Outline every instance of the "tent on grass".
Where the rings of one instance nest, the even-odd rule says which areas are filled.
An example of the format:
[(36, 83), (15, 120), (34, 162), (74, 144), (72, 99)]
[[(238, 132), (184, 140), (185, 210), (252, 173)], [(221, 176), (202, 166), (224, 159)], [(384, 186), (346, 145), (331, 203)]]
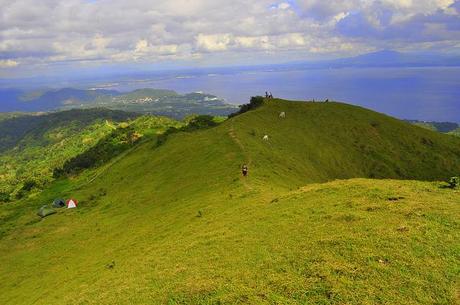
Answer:
[(78, 204), (78, 201), (74, 199), (68, 199), (66, 202), (66, 204), (68, 209), (72, 208), (76, 208)]
[(65, 199), (55, 199), (53, 202), (52, 206), (55, 208), (61, 208), (66, 206), (66, 204), (64, 200)]
[(37, 215), (43, 218), (50, 215), (55, 214), (56, 212), (54, 209), (49, 207), (50, 206), (45, 205), (41, 207), (37, 213)]

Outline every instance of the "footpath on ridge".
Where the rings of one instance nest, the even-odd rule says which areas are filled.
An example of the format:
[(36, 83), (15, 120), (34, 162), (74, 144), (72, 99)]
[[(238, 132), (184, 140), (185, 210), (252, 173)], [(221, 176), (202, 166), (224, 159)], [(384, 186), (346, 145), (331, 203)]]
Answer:
[[(233, 121), (228, 132), (228, 134), (235, 144), (239, 147), (243, 154), (245, 158), (245, 163), (249, 168), (250, 170), (252, 162), (252, 157), (247, 152), (244, 146), (238, 137), (235, 131)], [(252, 186), (250, 186), (247, 180), (248, 177), (246, 177), (240, 176), (240, 179), (247, 190), (253, 190)]]

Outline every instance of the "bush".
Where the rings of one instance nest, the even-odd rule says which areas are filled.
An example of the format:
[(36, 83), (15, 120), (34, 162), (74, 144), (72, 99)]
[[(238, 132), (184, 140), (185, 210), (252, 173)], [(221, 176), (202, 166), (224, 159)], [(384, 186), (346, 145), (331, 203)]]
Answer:
[(67, 175), (76, 174), (85, 169), (96, 167), (108, 161), (136, 144), (140, 140), (141, 135), (137, 133), (132, 128), (128, 126), (129, 127), (116, 129), (110, 134), (100, 140), (97, 144), (81, 154), (74, 157), (66, 161), (61, 168), (55, 168), (53, 171), (53, 177), (58, 178)]
[(197, 130), (198, 129), (203, 129), (215, 126), (219, 124), (214, 121), (214, 117), (210, 115), (198, 115), (191, 119), (188, 124), (185, 128), (185, 131)]
[(8, 193), (0, 192), (0, 202), (9, 202), (10, 200), (10, 195)]
[(166, 142), (167, 139), (170, 134), (173, 134), (181, 130), (175, 127), (170, 127), (163, 133), (157, 136), (157, 139), (155, 147), (158, 147), (162, 145)]
[(253, 110), (263, 105), (264, 101), (264, 98), (261, 96), (253, 96), (255, 97), (251, 97), (250, 101), (248, 104), (244, 104), (240, 106), (240, 110), (237, 112), (233, 113), (228, 116), (230, 118), (244, 113), (248, 111)]
[(189, 117), (187, 120), (187, 125), (180, 128), (170, 127), (162, 134), (157, 137), (156, 147), (160, 146), (165, 143), (169, 135), (182, 131), (185, 132), (190, 132), (202, 129), (210, 128), (220, 124), (215, 121), (213, 116), (209, 115), (196, 115), (198, 116)]
[(451, 177), (449, 181), (448, 180), (449, 187), (453, 189), (454, 188), (458, 187), (459, 183), (459, 177)]
[(37, 186), (37, 185), (36, 181), (29, 179), (25, 181), (21, 189), (22, 190), (26, 192), (28, 192), (32, 190), (33, 188)]

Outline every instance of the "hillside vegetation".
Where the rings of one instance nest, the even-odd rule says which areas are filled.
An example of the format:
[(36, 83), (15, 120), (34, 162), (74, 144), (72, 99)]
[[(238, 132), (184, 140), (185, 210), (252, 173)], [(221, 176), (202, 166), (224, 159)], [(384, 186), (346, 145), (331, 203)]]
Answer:
[[(140, 117), (136, 114), (104, 109), (73, 110), (46, 114), (23, 114), (0, 121), (0, 128), (2, 132), (0, 136), (0, 201), (7, 201), (23, 197), (29, 192), (40, 190), (52, 181), (53, 171), (60, 168), (68, 161), (88, 151), (97, 152), (93, 157), (105, 162), (130, 147), (144, 136), (151, 137), (173, 126), (182, 126), (179, 122), (167, 118), (148, 116)], [(127, 141), (128, 138), (136, 141)]]
[[(155, 137), (138, 145), (117, 160), (72, 178), (57, 181), (43, 193), (27, 202), (16, 202), (1, 205), (0, 258), (0, 302), (6, 304), (312, 304), (453, 304), (458, 302), (459, 251), (460, 223), (459, 191), (441, 187), (443, 183), (434, 181), (459, 173), (460, 165), (460, 139), (423, 129), (365, 109), (338, 103), (298, 103), (271, 99), (260, 107), (238, 115), (213, 128), (188, 132), (171, 133), (160, 146)], [(78, 209), (64, 210), (41, 220), (34, 215), (38, 207), (57, 197), (76, 197), (80, 202)], [(430, 180), (434, 182), (369, 179), (336, 180), (359, 177)], [(242, 163), (249, 165), (249, 176), (244, 178), (239, 174)], [(278, 118), (281, 111), (286, 112), (286, 119)]]

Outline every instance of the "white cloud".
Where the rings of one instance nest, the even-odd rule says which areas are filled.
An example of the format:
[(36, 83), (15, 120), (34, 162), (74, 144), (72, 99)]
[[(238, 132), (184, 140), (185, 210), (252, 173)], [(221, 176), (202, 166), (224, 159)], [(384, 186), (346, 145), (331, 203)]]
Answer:
[(232, 35), (228, 34), (216, 34), (208, 35), (201, 33), (196, 36), (196, 43), (198, 50), (209, 51), (222, 51), (227, 50), (228, 46), (232, 39)]
[(290, 8), (292, 6), (288, 3), (286, 2), (282, 2), (278, 4), (277, 7), (278, 9), (285, 10)]
[(16, 62), (45, 65), (56, 61), (149, 62), (204, 59), (212, 53), (220, 54), (222, 63), (229, 64), (248, 57), (248, 53), (253, 52), (254, 57), (263, 52), (285, 60), (287, 55), (304, 56), (314, 53), (322, 54), (333, 53), (347, 55), (377, 48), (390, 48), (395, 45), (403, 49), (416, 42), (432, 48), (444, 48), (448, 45), (457, 46), (460, 40), (458, 10), (452, 7), (454, 0), (280, 0), (236, 0), (232, 1), (216, 0), (129, 0), (94, 1), (72, 0), (18, 0), (12, 1), (0, 0), (0, 55), (2, 66), (11, 65)]
[(134, 52), (137, 53), (143, 53), (147, 52), (149, 48), (147, 40), (143, 39), (140, 39), (136, 44), (136, 46)]
[(9, 60), (0, 60), (0, 68), (11, 68), (15, 67), (19, 65), (19, 62), (13, 60), (7, 59)]

